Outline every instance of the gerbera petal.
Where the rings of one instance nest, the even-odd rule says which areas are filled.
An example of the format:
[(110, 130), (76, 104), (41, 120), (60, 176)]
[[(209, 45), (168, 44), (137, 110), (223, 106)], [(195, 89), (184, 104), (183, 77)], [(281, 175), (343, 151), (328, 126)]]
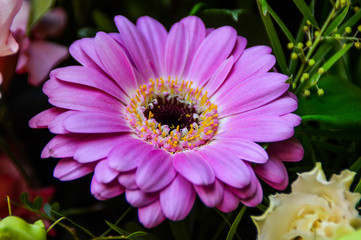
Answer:
[(255, 207), (261, 203), (263, 199), (263, 192), (262, 187), (259, 181), (258, 180), (255, 182), (256, 186), (256, 190), (255, 194), (251, 197), (247, 199), (241, 199), (240, 201), (245, 205), (249, 207)]
[(195, 192), (191, 183), (181, 176), (177, 175), (173, 181), (166, 188), (160, 192), (160, 201), (163, 212), (166, 217), (174, 221), (182, 220), (186, 217), (192, 208), (195, 200)]
[(109, 163), (110, 167), (118, 171), (125, 172), (134, 169), (138, 166), (139, 162), (143, 161), (143, 159), (147, 159), (149, 154), (154, 148), (154, 146), (144, 142), (138, 139), (134, 138), (127, 141), (113, 148), (111, 152), (109, 153), (108, 158)]
[[(285, 75), (277, 73), (267, 73), (261, 75), (255, 76), (235, 86), (231, 89), (226, 89), (222, 87), (218, 89), (214, 96), (215, 100), (218, 104), (219, 116), (223, 117), (251, 110), (266, 104), (281, 96), (288, 89), (289, 85), (283, 82), (289, 77)], [(258, 87), (262, 85), (262, 88)]]
[(235, 45), (233, 49), (231, 54), (233, 57), (235, 62), (238, 61), (239, 58), (243, 53), (247, 44), (247, 39), (241, 36), (237, 36), (237, 40)]
[(189, 151), (185, 152), (179, 152), (175, 154), (174, 161), (174, 167), (176, 171), (189, 181), (197, 185), (207, 185), (212, 184), (215, 180), (215, 175), (213, 170), (211, 166), (202, 156), (195, 152)]
[(227, 213), (232, 211), (236, 209), (238, 207), (240, 200), (239, 198), (232, 193), (233, 192), (226, 187), (224, 189), (223, 198), (221, 202), (217, 205), (217, 208), (223, 212)]
[(234, 121), (224, 122), (223, 131), (218, 134), (217, 138), (221, 139), (226, 138), (237, 138), (241, 137), (256, 142), (275, 142), (284, 140), (292, 137), (294, 133), (294, 129), (292, 125), (287, 121), (281, 118), (282, 117), (270, 116), (265, 117), (259, 116), (249, 117), (238, 121)]
[(53, 121), (49, 123), (48, 127), (50, 131), (51, 132), (57, 134), (65, 134), (72, 133), (66, 129), (65, 128), (63, 124), (64, 119), (71, 115), (73, 113), (77, 111), (67, 111), (57, 116)]
[(118, 178), (118, 182), (127, 189), (131, 189), (134, 190), (139, 189), (138, 185), (136, 183), (135, 176), (136, 171), (134, 170), (131, 171), (122, 173), (119, 174)]
[(143, 224), (144, 227), (150, 228), (154, 227), (158, 225), (165, 220), (165, 217), (162, 211), (162, 209), (159, 201), (155, 201), (155, 202), (145, 207), (139, 208), (138, 210), (138, 214), (139, 222)]
[(94, 171), (95, 165), (94, 163), (87, 164), (83, 164), (78, 162), (71, 158), (66, 158), (60, 160), (54, 169), (54, 174), (53, 172), (54, 177), (55, 177), (63, 181), (68, 181), (76, 179), (84, 176)]
[(280, 116), (295, 111), (297, 108), (297, 100), (294, 99), (285, 94), (282, 97), (278, 98), (271, 102), (265, 105), (252, 110), (233, 116), (233, 119), (240, 119), (248, 116), (267, 115), (271, 115)]
[(159, 193), (146, 193), (138, 189), (133, 189), (135, 190), (130, 189), (126, 189), (125, 196), (126, 196), (126, 200), (134, 207), (144, 207), (154, 202), (159, 199)]
[(288, 183), (288, 176), (286, 168), (280, 160), (272, 158), (271, 158), (264, 164), (257, 164), (254, 168), (254, 170), (258, 177), (259, 177), (267, 183), (274, 188), (278, 190), (283, 190), (287, 187)]
[(209, 148), (214, 150), (212, 151), (222, 151), (219, 149), (226, 149), (236, 155), (240, 158), (247, 161), (257, 163), (264, 163), (268, 160), (268, 156), (265, 150), (259, 145), (250, 140), (238, 138), (233, 138), (225, 139), (227, 138), (222, 138), (222, 139), (215, 141), (207, 146)]
[(232, 27), (226, 26), (217, 29), (207, 36), (201, 44), (196, 52), (191, 65), (189, 75), (188, 77), (197, 83), (198, 86), (201, 86), (206, 83), (209, 79), (216, 71), (223, 61), (227, 59), (233, 49), (237, 39), (237, 32)]
[(252, 47), (245, 50), (244, 51), (239, 59), (235, 64), (231, 74), (228, 81), (226, 85), (230, 86), (231, 82), (236, 82), (240, 83), (251, 76), (262, 73), (268, 72), (274, 65), (276, 61), (275, 57), (269, 54), (271, 50), (269, 47), (263, 46), (255, 46), (257, 47)]
[(109, 166), (107, 158), (98, 162), (94, 170), (94, 177), (98, 182), (106, 184), (111, 182), (112, 181), (118, 176), (119, 172), (114, 170)]
[(154, 65), (154, 74), (159, 74), (157, 75), (163, 76), (164, 72), (163, 73), (164, 59), (164, 52), (166, 40), (168, 35), (167, 31), (162, 24), (152, 18), (145, 16), (138, 18), (136, 27), (142, 35), (150, 51), (150, 56)]
[(165, 66), (164, 64), (165, 72), (170, 76), (176, 78), (176, 77), (181, 78), (185, 67), (188, 55), (189, 49), (189, 38), (188, 33), (185, 28), (184, 24), (180, 23), (176, 23), (171, 28), (166, 42), (165, 49)]
[(242, 188), (246, 186), (250, 183), (250, 173), (248, 168), (244, 162), (241, 159), (231, 152), (225, 149), (220, 148), (214, 151), (210, 148), (204, 148), (198, 151), (200, 155), (204, 157), (209, 163), (212, 166), (214, 173), (218, 179), (225, 183), (237, 188)]
[(93, 176), (91, 183), (91, 192), (93, 196), (99, 200), (106, 200), (117, 196), (123, 193), (124, 193), (124, 188), (116, 181), (114, 181), (110, 183), (105, 184), (100, 182)]
[(269, 155), (282, 161), (289, 162), (296, 162), (301, 161), (304, 155), (304, 150), (301, 143), (295, 138), (290, 138), (290, 139), (280, 142), (271, 143), (267, 149), (267, 153), (268, 151)]
[(286, 114), (282, 116), (281, 117), (286, 120), (295, 127), (296, 126), (298, 126), (301, 122), (302, 118), (297, 115), (292, 113), (287, 113), (289, 114)]
[(119, 44), (115, 42), (115, 40), (106, 34), (102, 32), (98, 32), (95, 38), (95, 46), (97, 53), (105, 68), (107, 73), (111, 76), (124, 91), (125, 93), (129, 95), (133, 94), (137, 87), (137, 83), (133, 69), (133, 68), (128, 58)]
[(130, 132), (131, 128), (128, 125), (120, 116), (116, 116), (106, 113), (84, 112), (74, 112), (66, 117), (63, 122), (65, 129), (71, 132), (80, 133), (105, 133), (126, 132)]
[(195, 16), (190, 16), (183, 18), (180, 22), (184, 25), (188, 33), (189, 39), (189, 51), (186, 64), (183, 72), (183, 76), (185, 77), (187, 76), (190, 69), (191, 63), (191, 59), (193, 59), (195, 53), (198, 48), (206, 36), (206, 29), (204, 24), (202, 20), (199, 18)]
[(52, 71), (52, 73), (57, 79), (68, 82), (81, 84), (84, 85), (96, 88), (105, 92), (115, 97), (124, 103), (126, 103), (129, 99), (127, 95), (121, 90), (115, 82), (108, 77), (97, 70), (93, 68), (77, 66), (70, 66)]
[(216, 206), (222, 201), (223, 197), (224, 187), (222, 183), (216, 179), (214, 183), (209, 185), (194, 185), (194, 189), (196, 190), (197, 194), (204, 204), (209, 207), (214, 207)]
[(69, 51), (72, 57), (74, 58), (80, 63), (84, 66), (95, 69), (100, 69), (98, 65), (90, 58), (82, 48), (81, 42), (85, 40), (84, 39), (80, 39), (71, 44), (69, 48)]
[(112, 113), (121, 111), (122, 107), (119, 101), (115, 98), (103, 92), (96, 89), (84, 86), (61, 82), (55, 79), (51, 79), (43, 85), (43, 92), (49, 96), (49, 102), (55, 106), (66, 109), (85, 111), (110, 112)]
[(224, 82), (227, 76), (232, 68), (234, 62), (234, 58), (235, 57), (231, 56), (223, 62), (218, 68), (214, 74), (211, 78), (207, 83), (205, 87), (206, 91), (207, 91), (209, 96), (212, 96)]
[(68, 135), (57, 135), (51, 140), (49, 142), (45, 147), (42, 152), (41, 155), (42, 158), (47, 158), (51, 157), (56, 158), (65, 158), (72, 157), (74, 154), (77, 148), (81, 138), (80, 136)]
[(176, 172), (173, 167), (173, 156), (169, 153), (162, 150), (153, 150), (148, 154), (148, 158), (144, 158), (140, 163), (136, 172), (136, 182), (140, 189), (146, 192), (154, 192), (160, 190), (166, 186), (173, 180), (176, 175)]
[(143, 79), (137, 79), (139, 84), (143, 84), (144, 80), (148, 80), (154, 76), (152, 69), (149, 63), (150, 58), (149, 57), (149, 51), (146, 45), (142, 36), (136, 26), (123, 16), (116, 16), (114, 19), (116, 25), (118, 29), (120, 34), (120, 38), (121, 38), (124, 45), (132, 59), (136, 67), (142, 75)]
[(53, 107), (42, 112), (33, 117), (29, 122), (29, 126), (32, 128), (44, 128), (48, 127), (49, 123), (50, 123), (58, 116), (66, 111), (66, 110), (54, 107)]
[(127, 141), (131, 138), (127, 135), (115, 134), (117, 135), (107, 135), (89, 136), (81, 142), (80, 142), (78, 147), (74, 155), (74, 159), (75, 159), (81, 163), (93, 162), (94, 161), (99, 160), (108, 156), (109, 152), (116, 146)]

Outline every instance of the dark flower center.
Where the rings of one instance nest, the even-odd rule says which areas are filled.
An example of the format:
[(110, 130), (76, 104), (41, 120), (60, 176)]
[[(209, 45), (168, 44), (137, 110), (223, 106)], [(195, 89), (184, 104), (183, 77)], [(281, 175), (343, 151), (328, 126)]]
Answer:
[(148, 117), (151, 111), (152, 116), (156, 121), (162, 125), (168, 125), (170, 129), (175, 129), (178, 125), (180, 129), (185, 127), (189, 129), (190, 125), (195, 122), (198, 122), (193, 118), (193, 114), (196, 113), (195, 107), (187, 105), (176, 100), (170, 101), (161, 99), (157, 99), (158, 104), (154, 104), (153, 109), (148, 108), (143, 112), (146, 117)]

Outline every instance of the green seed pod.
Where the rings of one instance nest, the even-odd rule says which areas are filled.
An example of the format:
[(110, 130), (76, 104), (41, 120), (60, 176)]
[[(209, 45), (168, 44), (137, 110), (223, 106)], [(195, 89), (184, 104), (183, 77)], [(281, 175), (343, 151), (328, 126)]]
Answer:
[(36, 221), (33, 225), (28, 223), (24, 220), (18, 217), (14, 216), (8, 216), (0, 221), (0, 240), (46, 240), (46, 231), (44, 223), (40, 220)]

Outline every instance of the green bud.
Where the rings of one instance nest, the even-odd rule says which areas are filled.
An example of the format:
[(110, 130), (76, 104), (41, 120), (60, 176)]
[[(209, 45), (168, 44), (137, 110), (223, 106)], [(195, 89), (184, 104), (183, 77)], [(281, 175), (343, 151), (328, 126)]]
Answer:
[(323, 67), (321, 67), (318, 69), (318, 73), (322, 75), (322, 73), (323, 75), (325, 71)]
[(292, 48), (293, 50), (294, 44), (291, 42), (287, 44), (287, 48), (291, 50)]
[(355, 12), (358, 12), (360, 8), (357, 6), (355, 6), (354, 9)]
[(309, 28), (306, 24), (303, 28), (303, 29), (306, 33), (309, 29)]
[(352, 32), (352, 28), (350, 27), (346, 27), (345, 30), (346, 33), (350, 34)]
[(8, 216), (0, 221), (0, 239), (3, 240), (46, 240), (46, 230), (44, 224), (40, 219), (33, 224), (29, 224), (24, 220), (16, 216)]
[(314, 34), (316, 37), (319, 36), (320, 32), (319, 31), (315, 31)]
[(358, 31), (361, 31), (361, 25), (360, 25), (357, 27)]
[(360, 49), (361, 47), (361, 43), (359, 42), (355, 42), (354, 45), (357, 49)]
[(297, 43), (297, 47), (301, 49), (302, 49), (304, 45), (302, 44), (304, 43), (301, 42)]
[(312, 45), (312, 41), (307, 41), (306, 44), (307, 47), (311, 47)]
[(335, 34), (335, 39), (341, 39), (341, 35), (339, 34)]
[(307, 73), (303, 73), (302, 78), (306, 79), (305, 80), (309, 79), (309, 74)]
[(291, 58), (295, 60), (296, 58), (297, 60), (298, 56), (294, 51), (291, 55)]
[(309, 94), (311, 94), (309, 90), (305, 90), (304, 93), (304, 95), (307, 97), (311, 95)]
[(313, 66), (315, 64), (315, 60), (314, 59), (310, 59), (308, 63), (310, 65), (308, 66)]
[(324, 90), (320, 88), (317, 90), (317, 94), (320, 96), (324, 95)]

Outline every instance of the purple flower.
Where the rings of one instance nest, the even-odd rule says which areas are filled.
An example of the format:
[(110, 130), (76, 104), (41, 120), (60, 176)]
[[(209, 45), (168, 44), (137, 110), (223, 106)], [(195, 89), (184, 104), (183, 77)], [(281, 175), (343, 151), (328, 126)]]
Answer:
[[(297, 140), (288, 140), (296, 143), (280, 142), (293, 136), (295, 126), (300, 123), (300, 118), (292, 113), (297, 107), (295, 96), (287, 91), (289, 84), (285, 83), (288, 77), (277, 72), (268, 72), (276, 63), (269, 47), (259, 46), (246, 49), (246, 39), (237, 35), (236, 30), (228, 26), (215, 29), (207, 29), (199, 18), (193, 16), (185, 18), (172, 26), (169, 32), (157, 21), (149, 17), (140, 17), (135, 26), (123, 16), (116, 16), (115, 20), (119, 33), (97, 33), (96, 37), (77, 40), (70, 48), (70, 53), (83, 66), (71, 66), (54, 70), (42, 89), (54, 107), (39, 114), (30, 121), (30, 126), (34, 128), (48, 127), (51, 132), (57, 134), (43, 150), (42, 157), (61, 158), (54, 171), (54, 176), (64, 181), (76, 179), (93, 172), (91, 192), (98, 199), (109, 199), (124, 193), (128, 202), (138, 209), (139, 220), (146, 227), (156, 226), (166, 218), (177, 221), (186, 217), (192, 208), (197, 194), (207, 207), (215, 207), (226, 213), (236, 209), (240, 202), (248, 206), (255, 206), (262, 201), (262, 189), (256, 174), (276, 188), (284, 188), (289, 179), (281, 161), (300, 161), (304, 152)], [(279, 142), (272, 149), (272, 158), (259, 143)], [(272, 178), (272, 168), (280, 173)]]

